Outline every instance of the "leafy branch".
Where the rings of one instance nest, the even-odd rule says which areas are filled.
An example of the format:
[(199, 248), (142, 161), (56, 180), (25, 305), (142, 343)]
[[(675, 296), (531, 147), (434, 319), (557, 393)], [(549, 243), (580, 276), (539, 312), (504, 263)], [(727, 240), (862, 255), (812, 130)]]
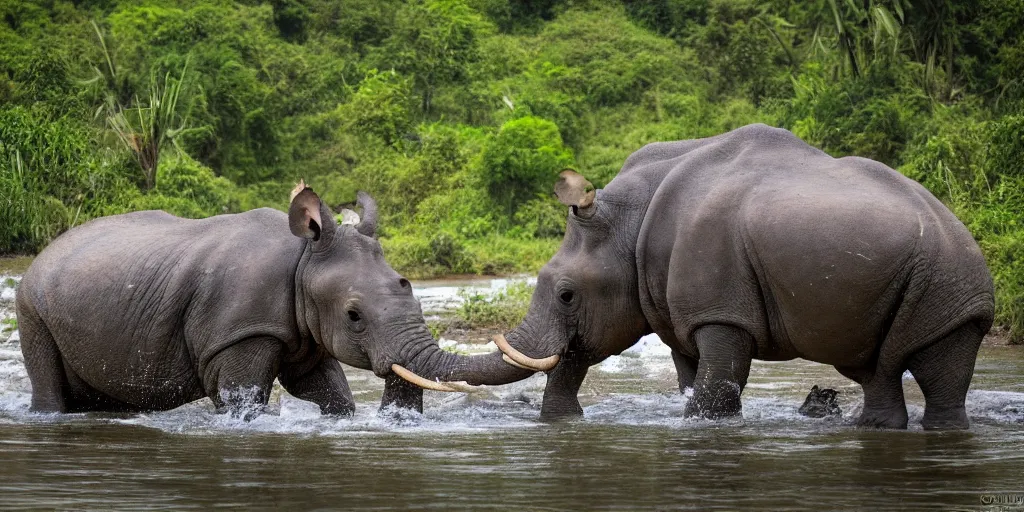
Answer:
[(168, 143), (172, 144), (180, 151), (178, 140), (188, 129), (188, 122), (191, 110), (191, 103), (187, 104), (184, 112), (179, 112), (179, 105), (185, 85), (188, 68), (188, 59), (176, 80), (167, 72), (160, 81), (151, 75), (148, 102), (143, 104), (136, 95), (133, 106), (126, 108), (118, 104), (109, 104), (107, 122), (125, 148), (130, 151), (142, 170), (145, 180), (145, 189), (152, 189), (156, 184), (156, 177), (161, 151)]

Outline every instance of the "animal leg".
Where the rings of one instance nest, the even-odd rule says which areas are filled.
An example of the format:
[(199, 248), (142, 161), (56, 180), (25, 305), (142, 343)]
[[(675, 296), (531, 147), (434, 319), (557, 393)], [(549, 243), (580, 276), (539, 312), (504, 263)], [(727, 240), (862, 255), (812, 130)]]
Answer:
[(741, 414), (741, 405), (740, 396), (748, 378), (755, 345), (753, 338), (744, 330), (729, 325), (707, 325), (697, 329), (694, 335), (699, 354), (696, 376), (693, 384), (694, 392), (684, 411), (684, 417), (698, 416), (711, 419), (716, 419)]
[(241, 417), (247, 421), (251, 420), (263, 412), (268, 402), (273, 383), (279, 372), (281, 345), (277, 340), (270, 338), (248, 338), (223, 349), (212, 358), (205, 369), (203, 383), (207, 394), (211, 399), (219, 412), (228, 412), (235, 417)]
[(31, 382), (32, 394), (30, 410), (34, 412), (51, 412), (64, 413), (68, 412), (66, 401), (68, 388), (68, 383), (64, 364), (58, 347), (50, 332), (41, 321), (31, 313), (26, 313), (19, 306), (19, 329), (21, 337), (21, 348), (27, 373)]
[(857, 374), (857, 381), (861, 384), (864, 394), (864, 404), (861, 415), (857, 422), (858, 426), (863, 427), (897, 429), (906, 429), (908, 420), (902, 385), (902, 369), (885, 369), (877, 368), (873, 373), (863, 372)]
[(554, 369), (549, 372), (542, 403), (541, 414), (541, 420), (554, 420), (572, 417), (579, 417), (583, 415), (583, 410), (578, 399), (578, 392), (588, 371), (589, 366), (579, 353), (569, 351), (560, 361)]
[(146, 408), (126, 403), (107, 395), (91, 386), (74, 373), (73, 369), (65, 365), (64, 370), (65, 378), (68, 384), (65, 397), (66, 412), (70, 413), (85, 412), (138, 412), (150, 409), (159, 409), (156, 407)]
[(931, 344), (915, 353), (909, 358), (909, 368), (917, 381), (925, 397), (926, 405), (922, 425), (926, 429), (967, 429), (969, 425), (965, 407), (966, 396), (973, 374), (977, 355), (984, 333), (976, 323), (972, 322), (958, 328), (935, 343)]
[(673, 348), (672, 353), (673, 361), (677, 370), (678, 382), (679, 389), (681, 393), (685, 393), (685, 389), (693, 387), (697, 372), (698, 364), (698, 360), (682, 354), (677, 350)]
[(409, 382), (394, 374), (388, 374), (385, 380), (385, 387), (381, 403), (381, 409), (382, 411), (389, 406), (393, 405), (399, 408), (414, 410), (422, 414), (423, 409), (423, 389)]
[(321, 363), (308, 372), (300, 376), (291, 375), (287, 368), (281, 372), (279, 379), (284, 389), (297, 398), (315, 403), (320, 406), (322, 414), (353, 415), (355, 408), (355, 403), (345, 375), (339, 362), (331, 358), (325, 358)]

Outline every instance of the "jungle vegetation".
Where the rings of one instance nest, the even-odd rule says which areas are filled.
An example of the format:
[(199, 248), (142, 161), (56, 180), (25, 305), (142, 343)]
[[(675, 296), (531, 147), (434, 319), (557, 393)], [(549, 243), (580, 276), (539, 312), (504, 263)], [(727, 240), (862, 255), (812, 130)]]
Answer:
[(285, 209), (289, 189), (301, 176), (333, 206), (347, 205), (361, 188), (376, 196), (382, 211), (381, 238), (391, 265), (412, 276), (535, 271), (555, 252), (564, 228), (564, 212), (549, 192), (559, 169), (575, 167), (600, 187), (612, 178), (628, 155), (648, 142), (711, 136), (755, 121), (783, 127), (833, 155), (857, 155), (879, 160), (922, 183), (958, 213), (983, 247), (997, 284), (998, 323), (1024, 338), (1024, 3), (1014, 0), (504, 0), (72, 0), (0, 0), (0, 253), (34, 253), (61, 232), (94, 217), (141, 209), (162, 209), (186, 217), (200, 217), (266, 206)]

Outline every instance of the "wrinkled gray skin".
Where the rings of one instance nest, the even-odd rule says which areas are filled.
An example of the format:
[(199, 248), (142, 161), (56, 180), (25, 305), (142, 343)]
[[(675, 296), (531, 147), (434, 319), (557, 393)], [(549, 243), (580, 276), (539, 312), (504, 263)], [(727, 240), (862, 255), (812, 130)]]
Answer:
[(181, 219), (160, 211), (137, 212), (94, 220), (59, 237), (36, 258), (18, 287), (17, 308), (22, 350), (33, 390), (31, 410), (57, 412), (167, 410), (208, 395), (219, 409), (250, 418), (266, 405), (275, 377), (291, 395), (316, 403), (326, 414), (351, 414), (354, 400), (338, 360), (386, 378), (383, 406), (393, 404), (422, 411), (422, 390), (393, 375), (391, 365), (396, 362), (428, 379), (466, 380), (474, 384), (497, 384), (523, 378), (526, 373), (502, 363), (498, 353), (470, 358), (442, 352), (430, 335), (410, 285), (385, 262), (379, 243), (374, 238), (376, 208), (370, 197), (360, 193), (365, 218), (358, 226), (336, 225), (332, 214), (309, 189), (313, 213), (318, 208), (323, 227), (307, 218), (295, 219), (303, 237), (291, 234), (287, 215), (269, 208), (199, 220)]
[(922, 186), (877, 162), (857, 157), (834, 159), (783, 130), (754, 124), (713, 138), (647, 145), (634, 154), (589, 208), (570, 207), (566, 236), (559, 251), (541, 271), (527, 318), (507, 336), (512, 347), (535, 359), (561, 353), (560, 363), (549, 372), (541, 416), (549, 418), (583, 414), (576, 396), (588, 367), (631, 346), (643, 335), (654, 332), (672, 349), (681, 388), (694, 387), (685, 415), (718, 418), (741, 413), (740, 394), (747, 381), (751, 360), (786, 360), (798, 357), (830, 365), (863, 386), (864, 406), (858, 425), (903, 429), (908, 421), (900, 376), (909, 368), (923, 391), (927, 404), (922, 424), (927, 428), (966, 428), (965, 399), (981, 339), (991, 326), (994, 310), (992, 279), (977, 245), (961, 222)]

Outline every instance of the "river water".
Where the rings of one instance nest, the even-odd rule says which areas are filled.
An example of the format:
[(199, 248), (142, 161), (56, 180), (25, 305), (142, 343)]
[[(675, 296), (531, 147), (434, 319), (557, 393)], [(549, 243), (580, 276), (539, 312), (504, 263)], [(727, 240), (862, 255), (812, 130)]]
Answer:
[[(543, 374), (513, 385), (457, 394), (425, 393), (425, 413), (376, 414), (383, 382), (366, 371), (345, 368), (359, 406), (353, 419), (322, 417), (316, 407), (277, 391), (270, 413), (246, 422), (215, 414), (207, 399), (167, 412), (131, 415), (88, 414), (48, 415), (28, 413), (30, 391), (17, 340), (9, 331), (0, 335), (0, 508), (59, 509), (427, 509), (520, 510), (661, 509), (1024, 510), (1024, 351), (1018, 347), (984, 346), (967, 403), (973, 428), (966, 432), (923, 432), (920, 428), (923, 400), (911, 376), (904, 378), (912, 423), (909, 432), (871, 431), (850, 427), (862, 400), (859, 388), (830, 368), (805, 361), (755, 362), (743, 402), (743, 418), (715, 422), (681, 418), (687, 400), (675, 387), (674, 369), (667, 349), (654, 336), (592, 369), (580, 393), (586, 416), (582, 420), (548, 424), (538, 421)], [(810, 420), (795, 412), (813, 384), (839, 389), (842, 418)], [(414, 283), (428, 313), (454, 305), (459, 286), (499, 289), (502, 281)], [(11, 314), (14, 281), (0, 276), (0, 320)], [(469, 344), (469, 350), (490, 351), (494, 345)]]

